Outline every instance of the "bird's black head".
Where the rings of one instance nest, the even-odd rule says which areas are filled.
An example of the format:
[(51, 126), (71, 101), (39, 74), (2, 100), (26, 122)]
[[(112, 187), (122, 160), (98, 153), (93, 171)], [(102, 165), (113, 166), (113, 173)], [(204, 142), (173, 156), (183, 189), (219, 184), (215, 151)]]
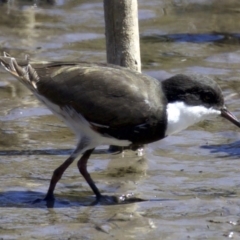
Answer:
[(224, 100), (221, 89), (214, 80), (208, 77), (199, 75), (189, 75), (191, 76), (183, 75), (176, 75), (172, 77), (163, 81), (162, 86), (163, 91), (167, 99), (168, 103), (172, 103), (181, 102), (189, 106), (203, 106), (206, 108), (212, 108), (219, 111), (220, 115), (234, 124), (240, 128), (240, 123), (236, 117), (232, 113), (228, 111), (224, 104)]
[(195, 75), (189, 75), (191, 76), (183, 75), (176, 75), (162, 82), (163, 90), (168, 101), (168, 103), (179, 102), (183, 102), (190, 106), (196, 106), (200, 105), (204, 106), (208, 108), (212, 107), (219, 110), (224, 106), (224, 99), (220, 88), (215, 81), (210, 78), (205, 76)]

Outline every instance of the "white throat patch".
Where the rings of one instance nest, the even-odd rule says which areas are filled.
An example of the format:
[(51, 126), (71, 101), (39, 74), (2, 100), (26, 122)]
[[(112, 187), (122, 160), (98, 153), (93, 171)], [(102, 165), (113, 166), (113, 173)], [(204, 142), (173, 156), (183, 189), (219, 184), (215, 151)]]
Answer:
[(171, 103), (167, 104), (167, 110), (168, 122), (167, 129), (165, 135), (171, 135), (180, 131), (202, 120), (208, 119), (209, 117), (213, 116), (217, 116), (221, 114), (221, 112), (212, 108), (207, 108), (203, 106), (189, 106), (182, 102), (174, 102), (176, 103)]

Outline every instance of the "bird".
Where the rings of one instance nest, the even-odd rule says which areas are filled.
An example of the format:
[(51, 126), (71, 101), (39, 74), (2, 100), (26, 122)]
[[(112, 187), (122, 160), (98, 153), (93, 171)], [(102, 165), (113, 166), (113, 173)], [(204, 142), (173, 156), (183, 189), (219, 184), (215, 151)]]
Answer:
[(54, 171), (44, 200), (49, 201), (54, 200), (54, 192), (56, 185), (67, 168), (81, 155), (77, 163), (79, 171), (94, 193), (99, 202), (103, 197), (87, 170), (87, 162), (95, 148), (101, 145), (112, 145), (134, 150), (146, 144), (154, 142), (185, 129), (198, 122), (212, 117), (221, 116), (240, 128), (240, 121), (226, 108), (221, 88), (211, 77), (196, 74), (190, 75), (178, 74), (162, 81), (124, 67), (102, 63), (47, 61), (33, 61), (27, 56), (23, 59), (17, 59), (4, 52), (3, 56), (0, 56), (0, 62), (2, 66), (22, 83), (33, 93), (35, 97), (43, 103), (75, 133), (77, 140), (76, 148), (68, 158)]

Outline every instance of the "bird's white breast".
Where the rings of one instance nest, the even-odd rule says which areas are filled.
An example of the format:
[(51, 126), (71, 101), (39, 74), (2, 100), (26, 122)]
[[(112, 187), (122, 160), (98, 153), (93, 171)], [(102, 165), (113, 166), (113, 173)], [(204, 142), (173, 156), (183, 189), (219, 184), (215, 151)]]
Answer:
[(191, 106), (187, 105), (183, 102), (176, 102), (174, 103), (169, 103), (167, 106), (167, 110), (168, 122), (167, 129), (165, 135), (170, 135), (178, 132), (185, 129), (190, 126), (202, 120), (207, 119), (210, 117), (220, 115), (221, 113), (220, 111), (212, 108), (207, 108), (204, 106)]

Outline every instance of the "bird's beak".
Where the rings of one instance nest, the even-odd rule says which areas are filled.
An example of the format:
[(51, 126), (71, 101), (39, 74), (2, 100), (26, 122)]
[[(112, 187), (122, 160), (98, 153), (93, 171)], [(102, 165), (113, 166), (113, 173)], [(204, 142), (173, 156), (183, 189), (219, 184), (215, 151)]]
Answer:
[(240, 127), (240, 123), (238, 119), (229, 111), (228, 112), (227, 107), (226, 109), (225, 107), (221, 109), (221, 116), (228, 120), (237, 126)]

